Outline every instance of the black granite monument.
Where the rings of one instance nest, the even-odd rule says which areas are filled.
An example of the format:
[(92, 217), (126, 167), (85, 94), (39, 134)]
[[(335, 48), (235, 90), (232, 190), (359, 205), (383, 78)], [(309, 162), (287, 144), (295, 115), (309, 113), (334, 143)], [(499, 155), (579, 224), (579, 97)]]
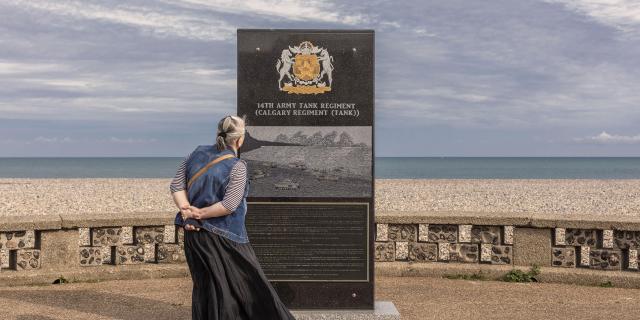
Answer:
[(374, 148), (373, 144), (374, 100), (374, 32), (370, 30), (327, 30), (239, 29), (237, 37), (238, 67), (237, 114), (247, 116), (247, 134), (239, 156), (248, 162), (250, 183), (246, 224), (249, 238), (266, 274), (288, 307), (300, 309), (374, 309), (374, 270), (373, 266), (374, 218)]

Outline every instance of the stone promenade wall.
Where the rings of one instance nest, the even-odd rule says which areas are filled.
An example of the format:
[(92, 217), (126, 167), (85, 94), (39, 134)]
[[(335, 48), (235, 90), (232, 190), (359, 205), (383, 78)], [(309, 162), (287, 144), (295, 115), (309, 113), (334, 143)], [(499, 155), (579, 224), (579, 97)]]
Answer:
[(393, 262), (436, 264), (475, 264), (521, 266), (537, 265), (543, 267), (575, 269), (590, 269), (604, 272), (613, 271), (638, 272), (638, 251), (640, 247), (640, 219), (626, 217), (582, 215), (578, 216), (546, 217), (541, 215), (469, 213), (460, 212), (400, 213), (379, 214), (376, 221), (375, 259), (378, 265)]
[[(113, 274), (121, 272), (132, 276), (131, 270), (145, 272), (150, 270), (134, 267), (143, 265), (184, 264), (183, 238), (183, 229), (173, 226), (174, 213), (137, 213), (135, 214), (59, 215), (28, 216), (20, 217), (4, 217), (0, 225), (0, 284), (36, 283), (51, 282), (61, 277), (74, 279), (74, 275), (82, 275), (88, 280), (100, 280), (101, 274), (110, 279), (119, 278)], [(94, 273), (93, 278), (85, 276)]]
[[(461, 212), (382, 212), (377, 214), (375, 226), (375, 262), (376, 272), (393, 269), (395, 274), (416, 275), (409, 272), (417, 267), (443, 271), (437, 274), (467, 272), (470, 267), (505, 272), (514, 267), (528, 267), (535, 264), (548, 270), (563, 270), (562, 277), (572, 279), (596, 276), (599, 280), (614, 276), (640, 287), (640, 274), (638, 270), (638, 252), (640, 248), (640, 219), (629, 217), (595, 216), (564, 216), (560, 218), (532, 215)], [(16, 216), (4, 217), (0, 223), (0, 285), (39, 283), (50, 283), (62, 277), (72, 281), (118, 279), (188, 275), (184, 257), (182, 231), (173, 225), (174, 212), (154, 212), (148, 213), (115, 214)]]

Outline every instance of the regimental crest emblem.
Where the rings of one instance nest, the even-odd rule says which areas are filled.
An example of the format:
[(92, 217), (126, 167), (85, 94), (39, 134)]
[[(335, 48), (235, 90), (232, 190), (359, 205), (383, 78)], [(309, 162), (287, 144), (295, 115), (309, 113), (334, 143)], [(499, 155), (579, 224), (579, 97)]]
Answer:
[(327, 49), (315, 46), (309, 41), (303, 41), (300, 45), (291, 47), (282, 51), (281, 55), (276, 64), (276, 69), (279, 74), (278, 86), (279, 90), (287, 92), (290, 94), (320, 94), (331, 91), (333, 64), (333, 57), (329, 55)]

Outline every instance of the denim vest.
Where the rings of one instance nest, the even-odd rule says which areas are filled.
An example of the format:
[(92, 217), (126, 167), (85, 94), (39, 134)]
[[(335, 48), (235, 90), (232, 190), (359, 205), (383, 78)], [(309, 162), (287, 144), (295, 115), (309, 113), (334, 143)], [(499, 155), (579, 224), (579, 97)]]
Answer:
[[(193, 182), (187, 191), (189, 203), (193, 206), (200, 208), (206, 207), (222, 200), (227, 186), (229, 182), (231, 169), (239, 161), (245, 161), (235, 157), (222, 160), (211, 167)], [(190, 218), (183, 220), (179, 211), (176, 215), (175, 225), (191, 224), (240, 243), (248, 243), (249, 239), (245, 227), (245, 219), (247, 208), (246, 198), (248, 194), (250, 181), (247, 179), (243, 198), (240, 204), (233, 212), (228, 215), (197, 220)], [(196, 148), (186, 164), (185, 176), (188, 181), (202, 168), (211, 161), (225, 154), (235, 154), (234, 150), (228, 147), (220, 152), (215, 145), (201, 145)]]

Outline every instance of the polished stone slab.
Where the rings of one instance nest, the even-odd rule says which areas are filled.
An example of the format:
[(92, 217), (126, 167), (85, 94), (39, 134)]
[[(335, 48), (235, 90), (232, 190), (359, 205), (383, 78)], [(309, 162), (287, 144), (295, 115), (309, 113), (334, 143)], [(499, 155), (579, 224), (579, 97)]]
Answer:
[(320, 309), (318, 310), (294, 309), (290, 309), (297, 320), (340, 320), (344, 319), (353, 320), (397, 320), (401, 319), (400, 314), (393, 303), (390, 301), (374, 301), (374, 309), (370, 310), (353, 309), (333, 310)]

